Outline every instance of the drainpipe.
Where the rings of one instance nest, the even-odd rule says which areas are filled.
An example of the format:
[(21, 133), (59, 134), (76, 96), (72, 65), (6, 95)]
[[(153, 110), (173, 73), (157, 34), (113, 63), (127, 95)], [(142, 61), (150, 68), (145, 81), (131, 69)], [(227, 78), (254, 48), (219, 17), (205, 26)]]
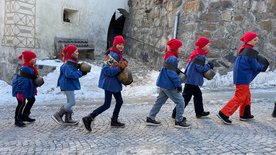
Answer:
[(174, 30), (174, 33), (173, 38), (177, 38), (178, 24), (179, 19), (180, 11), (178, 11), (175, 16)]

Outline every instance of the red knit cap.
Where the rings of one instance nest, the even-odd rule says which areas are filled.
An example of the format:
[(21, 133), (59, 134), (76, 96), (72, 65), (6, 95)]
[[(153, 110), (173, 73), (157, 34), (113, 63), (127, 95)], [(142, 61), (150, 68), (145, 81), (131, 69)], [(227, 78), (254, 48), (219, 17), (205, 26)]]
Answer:
[(173, 51), (177, 50), (182, 46), (182, 42), (180, 40), (176, 39), (172, 39), (170, 40), (166, 43), (169, 47), (171, 51)]
[(203, 48), (205, 46), (210, 42), (208, 38), (204, 37), (200, 37), (194, 45), (200, 47), (198, 48)]
[(249, 42), (250, 41), (258, 36), (255, 32), (247, 32), (242, 36), (244, 37), (240, 38), (240, 42), (241, 41), (245, 43)]
[(23, 58), (24, 62), (28, 62), (37, 57), (36, 56), (36, 55), (33, 51), (29, 50), (25, 50), (27, 51), (23, 51), (22, 54), (17, 58), (20, 60), (22, 60)]
[[(64, 62), (65, 61), (71, 58), (71, 56), (77, 49), (78, 48), (74, 45), (66, 45), (68, 46), (64, 47), (62, 53), (60, 55), (61, 58), (64, 58)], [(65, 59), (64, 57), (65, 55)]]
[(123, 37), (124, 36), (119, 35), (114, 37), (113, 46), (116, 46), (118, 44), (124, 44), (125, 46), (125, 41)]

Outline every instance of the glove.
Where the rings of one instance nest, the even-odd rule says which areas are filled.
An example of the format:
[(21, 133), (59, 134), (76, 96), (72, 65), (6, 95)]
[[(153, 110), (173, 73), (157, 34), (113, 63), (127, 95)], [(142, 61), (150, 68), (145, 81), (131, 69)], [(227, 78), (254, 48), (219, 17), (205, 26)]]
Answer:
[(127, 61), (122, 60), (122, 62), (121, 60), (118, 64), (118, 67), (122, 70), (126, 68), (128, 65)]
[(182, 92), (182, 87), (180, 86), (181, 87), (177, 87), (176, 89), (178, 93)]
[(16, 96), (16, 97), (18, 100), (23, 102), (25, 99), (24, 95), (22, 93), (18, 93)]
[(81, 64), (79, 62), (77, 65), (78, 70), (79, 69), (81, 68)]
[(82, 72), (82, 76), (84, 76), (88, 73), (84, 71), (80, 71)]
[(212, 62), (208, 62), (208, 66), (209, 65), (212, 70), (214, 66)]

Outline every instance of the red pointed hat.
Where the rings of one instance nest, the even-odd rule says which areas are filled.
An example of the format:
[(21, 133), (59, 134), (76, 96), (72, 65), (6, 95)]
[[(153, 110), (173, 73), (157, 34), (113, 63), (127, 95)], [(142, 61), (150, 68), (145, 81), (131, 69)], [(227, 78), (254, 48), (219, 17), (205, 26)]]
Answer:
[(198, 48), (203, 48), (205, 46), (209, 43), (210, 43), (209, 39), (205, 37), (200, 37), (194, 45), (200, 47)]
[(26, 50), (22, 52), (22, 54), (17, 58), (20, 60), (22, 60), (23, 58), (24, 62), (28, 62), (37, 57), (35, 53), (33, 51), (29, 50)]
[(249, 42), (250, 41), (258, 36), (255, 32), (246, 32), (242, 37), (241, 39), (240, 37), (240, 41), (244, 42), (245, 43)]
[(169, 47), (170, 49), (170, 50), (174, 51), (179, 49), (182, 45), (182, 41), (181, 41), (177, 39), (172, 39), (170, 40), (166, 43)]
[(64, 58), (64, 61), (70, 59), (72, 54), (77, 50), (77, 47), (74, 45), (66, 45), (68, 46), (64, 47), (62, 53), (60, 55), (61, 58)]
[(117, 36), (116, 37), (115, 35), (114, 40), (112, 45), (115, 46), (118, 44), (124, 44), (125, 46), (125, 41), (123, 37), (124, 36), (119, 35)]

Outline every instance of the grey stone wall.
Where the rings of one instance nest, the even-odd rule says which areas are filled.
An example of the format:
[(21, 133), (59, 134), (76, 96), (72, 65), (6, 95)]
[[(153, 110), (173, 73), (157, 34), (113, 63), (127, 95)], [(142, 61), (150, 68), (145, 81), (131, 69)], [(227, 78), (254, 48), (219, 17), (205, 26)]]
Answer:
[(195, 47), (194, 44), (198, 37), (205, 36), (211, 39), (212, 44), (212, 48), (209, 54), (209, 58), (214, 62), (220, 73), (225, 73), (231, 70), (234, 56), (237, 50), (242, 44), (239, 40), (242, 35), (247, 31), (254, 31), (258, 33), (260, 38), (260, 42), (256, 49), (267, 57), (271, 63), (271, 69), (275, 69), (276, 65), (275, 59), (276, 57), (276, 0), (153, 0), (149, 1), (129, 0), (130, 10), (130, 14), (124, 30), (127, 40), (126, 51), (131, 55), (143, 61), (156, 69), (160, 68), (161, 63), (166, 41), (173, 38), (175, 17), (178, 11), (180, 13), (178, 26), (177, 37), (183, 41), (183, 52), (181, 55), (181, 65), (184, 66), (189, 55)]

